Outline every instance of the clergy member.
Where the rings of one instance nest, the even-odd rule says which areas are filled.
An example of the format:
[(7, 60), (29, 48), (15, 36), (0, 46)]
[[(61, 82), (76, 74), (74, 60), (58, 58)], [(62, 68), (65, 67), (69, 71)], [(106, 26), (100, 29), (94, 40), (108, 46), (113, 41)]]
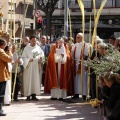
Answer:
[[(57, 44), (53, 46), (50, 53), (48, 57), (47, 68), (46, 67), (45, 82), (45, 87), (44, 89), (45, 93), (49, 93), (50, 91), (51, 95), (51, 99), (53, 100), (60, 99), (58, 100), (63, 100), (64, 97), (65, 99), (68, 94), (67, 90), (68, 92), (69, 90), (69, 95), (70, 93), (68, 86), (68, 80), (72, 81), (68, 78), (67, 79), (68, 74), (67, 73), (67, 61), (68, 57), (70, 62), (70, 56), (68, 48), (64, 43), (64, 41), (62, 37), (61, 37), (57, 39)], [(71, 66), (71, 63), (68, 65)], [(70, 82), (69, 81), (70, 86), (69, 87), (71, 86)], [(72, 78), (71, 75), (70, 78)], [(69, 88), (72, 89), (72, 88), (73, 87)]]
[(87, 94), (87, 70), (85, 66), (83, 64), (82, 67), (82, 74), (81, 71), (81, 66), (80, 62), (81, 63), (80, 61), (82, 60), (82, 56), (84, 60), (85, 59), (86, 59), (88, 55), (89, 47), (89, 45), (84, 41), (82, 44), (82, 39), (83, 35), (82, 33), (78, 33), (76, 36), (76, 43), (77, 44), (73, 45), (72, 50), (72, 54), (74, 61), (75, 72), (74, 81), (74, 88), (75, 96), (74, 94), (73, 99), (75, 99), (79, 98), (79, 95), (83, 95), (83, 98), (85, 98)]
[(24, 92), (24, 96), (27, 96), (27, 100), (26, 98), (27, 101), (31, 100), (31, 96), (32, 96), (32, 100), (39, 100), (36, 97), (36, 95), (40, 95), (41, 78), (41, 64), (44, 60), (44, 53), (42, 49), (36, 44), (36, 36), (34, 35), (33, 34), (30, 38), (30, 42), (25, 48), (22, 55), (23, 61), (24, 70), (23, 74), (23, 78)]

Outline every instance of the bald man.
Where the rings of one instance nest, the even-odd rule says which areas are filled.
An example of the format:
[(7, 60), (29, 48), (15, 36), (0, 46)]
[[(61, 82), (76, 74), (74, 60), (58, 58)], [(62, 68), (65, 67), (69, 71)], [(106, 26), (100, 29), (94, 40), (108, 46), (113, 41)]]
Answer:
[[(85, 98), (86, 98), (87, 92), (87, 72), (84, 65), (82, 65), (82, 74), (80, 71), (81, 71), (80, 65), (81, 66), (79, 63), (80, 63), (82, 56), (84, 59), (87, 55), (88, 56), (89, 45), (85, 42), (82, 43), (83, 35), (82, 33), (78, 33), (76, 36), (76, 43), (77, 44), (73, 45), (72, 50), (72, 56), (74, 60), (75, 69), (74, 72), (75, 70), (74, 83), (74, 88), (75, 96), (74, 94), (73, 99), (75, 99), (79, 98), (79, 95), (81, 95)], [(82, 51), (83, 48), (83, 53)], [(82, 75), (82, 80), (81, 78)]]

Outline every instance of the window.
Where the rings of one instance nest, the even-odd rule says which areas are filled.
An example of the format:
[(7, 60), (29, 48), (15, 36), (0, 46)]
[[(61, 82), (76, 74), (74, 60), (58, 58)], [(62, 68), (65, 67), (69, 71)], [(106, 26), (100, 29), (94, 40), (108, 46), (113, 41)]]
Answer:
[(9, 9), (8, 7), (9, 12), (15, 12), (16, 8), (16, 3), (11, 4), (11, 2), (8, 3), (9, 7)]

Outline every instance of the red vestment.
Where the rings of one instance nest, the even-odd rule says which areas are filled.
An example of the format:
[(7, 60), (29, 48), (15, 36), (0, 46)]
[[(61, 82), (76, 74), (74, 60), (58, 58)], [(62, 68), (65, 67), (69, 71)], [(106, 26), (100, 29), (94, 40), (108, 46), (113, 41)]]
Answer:
[(55, 60), (54, 55), (56, 52), (57, 45), (56, 45), (52, 47), (50, 54), (49, 54), (47, 63), (45, 76), (44, 91), (46, 93), (50, 93), (50, 91), (51, 89), (60, 87), (60, 89), (64, 89), (67, 90), (67, 95), (72, 95), (74, 94), (73, 89), (74, 91), (73, 85), (74, 87), (73, 76), (73, 67), (74, 69), (73, 64), (71, 54), (67, 46), (65, 45), (67, 57), (67, 62), (65, 64), (61, 64), (61, 68), (60, 81), (60, 86), (58, 86), (58, 78), (57, 73), (58, 75), (57, 70), (57, 63), (55, 63)]

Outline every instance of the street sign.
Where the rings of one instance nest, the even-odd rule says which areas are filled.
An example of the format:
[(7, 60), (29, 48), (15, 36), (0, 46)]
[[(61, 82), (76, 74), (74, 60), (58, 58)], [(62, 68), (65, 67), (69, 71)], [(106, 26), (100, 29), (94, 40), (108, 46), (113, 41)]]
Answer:
[(37, 10), (34, 12), (34, 16), (38, 18), (41, 16), (41, 15), (39, 10)]
[(43, 25), (46, 25), (47, 23), (47, 19), (43, 19)]

